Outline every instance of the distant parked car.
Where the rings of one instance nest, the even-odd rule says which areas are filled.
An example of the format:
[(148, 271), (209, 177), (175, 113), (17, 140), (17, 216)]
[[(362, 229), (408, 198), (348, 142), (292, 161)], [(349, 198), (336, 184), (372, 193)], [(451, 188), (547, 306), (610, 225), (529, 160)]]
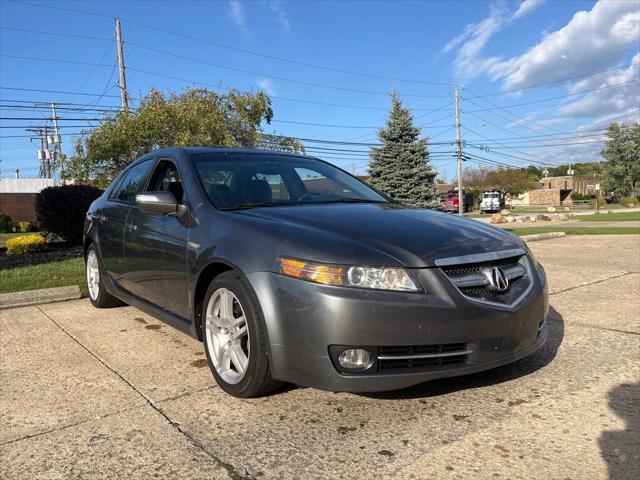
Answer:
[(546, 341), (548, 300), (545, 272), (521, 240), (509, 233), (480, 222), (398, 204), (342, 170), (320, 160), (292, 154), (239, 149), (185, 148), (153, 151), (127, 167), (91, 206), (86, 216), (84, 244), (88, 288), (92, 305), (103, 308), (127, 302), (202, 341), (213, 376), (223, 390), (240, 398), (262, 395), (285, 381), (337, 391), (377, 391), (401, 388), (437, 378), (467, 374), (510, 363), (538, 349)]

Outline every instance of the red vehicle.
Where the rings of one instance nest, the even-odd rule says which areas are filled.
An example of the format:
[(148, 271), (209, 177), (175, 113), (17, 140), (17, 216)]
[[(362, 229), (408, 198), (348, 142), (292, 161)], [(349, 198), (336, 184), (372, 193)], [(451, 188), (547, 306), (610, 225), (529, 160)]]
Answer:
[[(459, 198), (457, 190), (451, 190), (446, 193), (441, 195), (441, 203), (443, 211), (451, 213), (457, 213), (459, 210)], [(469, 212), (473, 210), (473, 195), (463, 193), (463, 212)]]

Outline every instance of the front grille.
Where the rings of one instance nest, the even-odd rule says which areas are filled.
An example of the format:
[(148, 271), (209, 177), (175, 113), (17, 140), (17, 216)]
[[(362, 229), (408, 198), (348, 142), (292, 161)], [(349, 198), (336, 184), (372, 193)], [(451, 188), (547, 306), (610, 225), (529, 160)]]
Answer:
[(466, 350), (466, 344), (462, 343), (456, 343), (454, 344), (424, 345), (422, 346), (385, 346), (379, 347), (379, 356), (405, 356), (425, 354), (447, 353)]
[(463, 343), (457, 343), (453, 344), (446, 344), (411, 346), (385, 346), (379, 347), (378, 366), (378, 371), (388, 373), (392, 371), (397, 373), (425, 371), (431, 368), (454, 364), (466, 363), (470, 352), (467, 348), (467, 344)]
[[(518, 301), (530, 287), (531, 279), (528, 270), (526, 255), (518, 254), (504, 258), (442, 266), (441, 270), (464, 296), (474, 299), (507, 305), (511, 305)], [(494, 267), (498, 267), (508, 281), (508, 288), (498, 291), (487, 276)]]

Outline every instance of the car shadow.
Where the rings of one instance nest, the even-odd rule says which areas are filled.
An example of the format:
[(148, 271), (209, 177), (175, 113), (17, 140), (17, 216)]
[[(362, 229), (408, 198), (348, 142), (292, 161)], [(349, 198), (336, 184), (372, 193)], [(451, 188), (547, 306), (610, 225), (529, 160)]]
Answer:
[(387, 392), (361, 393), (357, 395), (384, 400), (423, 398), (439, 396), (461, 390), (484, 387), (505, 382), (528, 375), (542, 368), (551, 362), (555, 357), (564, 337), (564, 320), (560, 313), (551, 306), (547, 318), (549, 331), (547, 341), (543, 347), (529, 356), (510, 364), (482, 372), (456, 377), (429, 381), (404, 389)]
[(599, 438), (599, 444), (602, 456), (607, 464), (610, 480), (640, 479), (640, 382), (631, 384), (620, 384), (608, 391), (608, 402), (610, 409), (625, 421), (625, 426), (623, 430), (614, 430), (604, 431)]

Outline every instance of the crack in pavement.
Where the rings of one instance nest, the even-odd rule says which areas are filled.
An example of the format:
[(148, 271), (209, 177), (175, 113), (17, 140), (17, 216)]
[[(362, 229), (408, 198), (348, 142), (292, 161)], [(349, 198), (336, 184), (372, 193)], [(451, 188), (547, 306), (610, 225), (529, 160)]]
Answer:
[(202, 443), (198, 441), (190, 434), (181, 428), (179, 424), (171, 419), (152, 399), (147, 396), (133, 384), (98, 355), (83, 344), (80, 340), (67, 330), (55, 320), (38, 305), (35, 305), (37, 309), (88, 353), (98, 361), (106, 368), (119, 378), (144, 399), (146, 403), (162, 417), (172, 428), (183, 436), (189, 443), (226, 470), (229, 476), (233, 480), (251, 480), (255, 478), (245, 470), (246, 474), (241, 474), (232, 464), (225, 462), (207, 450)]
[(640, 272), (632, 271), (626, 271), (621, 274), (615, 275), (602, 279), (591, 282), (589, 282), (574, 286), (564, 289), (550, 293), (549, 292), (549, 296), (551, 296), (570, 291), (580, 288), (600, 283), (613, 279), (621, 278), (630, 275), (636, 274)]
[(571, 322), (571, 324), (595, 329), (608, 331), (632, 335), (636, 335), (636, 336), (640, 335), (640, 332), (634, 332), (634, 331), (618, 329), (593, 325), (581, 322)]
[(0, 443), (0, 446), (4, 446), (25, 440), (38, 437), (52, 433), (68, 429), (94, 421), (101, 420), (124, 413), (130, 412), (143, 407), (141, 406), (134, 407), (130, 407), (116, 412), (112, 412), (104, 415), (92, 417), (69, 424), (43, 431), (27, 435)]

